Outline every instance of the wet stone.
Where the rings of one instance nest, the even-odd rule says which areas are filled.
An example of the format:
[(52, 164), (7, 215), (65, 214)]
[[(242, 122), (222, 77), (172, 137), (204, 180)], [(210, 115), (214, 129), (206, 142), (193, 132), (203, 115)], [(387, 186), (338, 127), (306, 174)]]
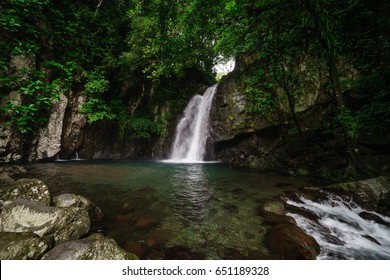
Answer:
[(311, 236), (307, 235), (303, 230), (296, 226), (291, 224), (281, 224), (270, 229), (267, 233), (265, 237), (265, 242), (267, 247), (273, 252), (279, 255), (284, 259), (297, 259), (295, 260), (305, 259), (309, 260), (312, 259), (316, 259), (317, 253), (318, 255), (320, 251), (320, 247), (316, 240)]
[(371, 220), (379, 224), (384, 225), (390, 227), (390, 223), (385, 221), (380, 217), (379, 216), (368, 212), (364, 211), (360, 213), (359, 212), (359, 216), (366, 220)]
[(368, 235), (363, 235), (363, 237), (370, 241), (379, 245), (381, 245), (376, 239)]
[(261, 211), (262, 210), (261, 212), (266, 213), (272, 213), (280, 215), (284, 215), (285, 213), (285, 207), (283, 203), (279, 201), (269, 201), (263, 204)]
[(139, 219), (138, 219), (134, 226), (137, 230), (148, 230), (158, 225), (159, 223), (159, 221), (152, 217), (143, 217)]
[(0, 232), (0, 260), (25, 260), (29, 259), (33, 260), (40, 259), (44, 254), (47, 251), (53, 246), (53, 241), (51, 237), (40, 237), (34, 233), (28, 232)]
[(138, 259), (137, 256), (122, 249), (118, 245), (112, 238), (105, 237), (101, 234), (93, 234), (86, 238), (82, 239), (64, 242), (56, 246), (56, 247), (45, 254), (42, 259), (49, 260), (131, 260)]
[(133, 253), (139, 257), (139, 258), (143, 259), (149, 251), (149, 247), (145, 244), (144, 240), (141, 240), (137, 241), (129, 241), (125, 243), (124, 248), (127, 252), (129, 252)]

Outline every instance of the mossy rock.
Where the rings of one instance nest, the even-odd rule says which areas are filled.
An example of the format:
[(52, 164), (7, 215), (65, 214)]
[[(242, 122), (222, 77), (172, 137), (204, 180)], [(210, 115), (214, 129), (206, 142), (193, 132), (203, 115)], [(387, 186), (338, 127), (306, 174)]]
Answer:
[(52, 237), (47, 236), (42, 238), (37, 235), (33, 233), (27, 232), (0, 232), (0, 260), (34, 260), (39, 259), (53, 246), (53, 242)]
[(381, 176), (374, 178), (365, 180), (353, 181), (331, 185), (325, 188), (331, 191), (340, 191), (350, 193), (356, 202), (365, 208), (369, 210), (373, 210), (377, 211), (379, 202), (390, 192), (390, 178), (388, 177)]
[(48, 188), (44, 182), (38, 179), (21, 179), (10, 184), (3, 186), (0, 190), (0, 202), (5, 205), (19, 198), (20, 198), (32, 201), (38, 201), (43, 203), (46, 205), (50, 205), (51, 201), (51, 196)]
[(285, 215), (286, 210), (284, 205), (282, 202), (278, 201), (269, 201), (265, 203), (264, 204), (261, 209), (261, 212), (278, 214), (279, 215)]
[(127, 252), (118, 246), (116, 242), (111, 238), (106, 237), (101, 234), (93, 234), (86, 238), (72, 241), (68, 241), (60, 244), (45, 254), (42, 259), (47, 260), (138, 260), (139, 258), (135, 255), (131, 253)]
[(40, 236), (40, 237), (53, 235), (57, 244), (65, 241), (77, 239), (88, 232), (90, 227), (90, 220), (87, 211), (83, 209), (75, 207), (63, 208), (59, 208), (48, 206), (42, 203), (38, 202), (21, 199), (17, 199), (4, 207), (0, 215), (1, 220), (0, 231), (17, 232), (32, 232)]

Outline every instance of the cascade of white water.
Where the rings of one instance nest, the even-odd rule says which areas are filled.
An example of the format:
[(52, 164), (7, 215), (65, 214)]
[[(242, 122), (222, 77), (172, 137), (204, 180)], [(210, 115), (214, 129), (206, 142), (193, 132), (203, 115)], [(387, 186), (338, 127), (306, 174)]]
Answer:
[(182, 119), (179, 122), (176, 129), (175, 138), (171, 153), (171, 160), (175, 161), (192, 162), (203, 161), (206, 151), (207, 140), (210, 135), (210, 129), (209, 118), (212, 102), (216, 89), (217, 85), (214, 85), (206, 90), (203, 96), (199, 95), (195, 95), (190, 101), (184, 111)]
[[(352, 259), (390, 259), (390, 222), (390, 218), (375, 212), (366, 211), (352, 201), (345, 201), (338, 197), (334, 196), (330, 196), (328, 201), (318, 203), (301, 197), (302, 203), (291, 201), (287, 201), (288, 204), (295, 206), (315, 214), (319, 220), (314, 221), (297, 214), (288, 214), (295, 218), (298, 225), (315, 238), (321, 247), (320, 259), (337, 259), (341, 258)], [(371, 220), (367, 220), (361, 217), (362, 212), (367, 212), (374, 215), (383, 220), (383, 224), (379, 224)]]

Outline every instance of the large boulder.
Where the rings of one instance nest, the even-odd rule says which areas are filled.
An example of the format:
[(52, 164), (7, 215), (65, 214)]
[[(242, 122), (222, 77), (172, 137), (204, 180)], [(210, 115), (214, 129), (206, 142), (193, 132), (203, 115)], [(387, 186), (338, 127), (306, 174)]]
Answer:
[(390, 192), (390, 178), (388, 177), (380, 176), (380, 177), (364, 180), (354, 181), (327, 186), (327, 189), (334, 191), (340, 191), (344, 192), (351, 193), (353, 198), (355, 202), (359, 204), (368, 210), (372, 210), (376, 211), (378, 207), (378, 203)]
[(57, 196), (53, 198), (53, 205), (57, 207), (65, 208), (72, 207), (78, 207), (86, 210), (89, 214), (90, 219), (93, 221), (99, 221), (102, 217), (102, 212), (100, 208), (95, 205), (88, 199), (80, 195), (78, 195), (70, 193), (66, 193)]
[(316, 240), (312, 236), (308, 235), (300, 228), (293, 224), (285, 223), (276, 226), (267, 231), (265, 238), (266, 246), (273, 252), (277, 254), (284, 259), (316, 259), (316, 257), (320, 251), (320, 247)]
[(51, 196), (47, 186), (46, 187), (45, 183), (38, 179), (21, 179), (5, 186), (0, 189), (0, 204), (6, 205), (18, 198), (20, 198), (33, 201), (37, 201), (41, 202), (46, 205), (50, 205), (51, 201)]
[(134, 260), (139, 258), (135, 255), (127, 252), (118, 246), (116, 242), (111, 238), (105, 237), (101, 234), (93, 234), (86, 238), (78, 240), (70, 241), (65, 242), (60, 244), (45, 254), (42, 259), (47, 260)]
[(41, 237), (49, 235), (53, 235), (56, 244), (69, 240), (77, 239), (88, 232), (90, 227), (90, 220), (87, 211), (81, 208), (76, 207), (62, 208), (51, 207), (39, 202), (31, 201), (23, 199), (17, 199), (4, 207), (0, 215), (1, 220), (0, 231), (19, 232), (31, 232), (35, 233)]
[(40, 259), (52, 246), (52, 238), (48, 236), (44, 237), (40, 237), (34, 233), (26, 232), (0, 232), (0, 259), (5, 260), (19, 260), (36, 259)]

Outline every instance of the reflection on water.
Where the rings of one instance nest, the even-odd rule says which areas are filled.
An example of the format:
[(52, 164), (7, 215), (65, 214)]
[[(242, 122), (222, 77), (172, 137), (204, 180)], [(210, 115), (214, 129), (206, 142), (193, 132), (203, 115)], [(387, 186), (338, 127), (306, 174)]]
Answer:
[(35, 164), (30, 166), (31, 174), (45, 181), (54, 195), (67, 192), (72, 192), (86, 196), (102, 209), (104, 218), (101, 224), (93, 226), (92, 231), (102, 231), (108, 236), (112, 237), (124, 248), (144, 258), (158, 259), (163, 257), (163, 253), (170, 248), (185, 247), (207, 259), (238, 258), (267, 258), (268, 251), (262, 245), (263, 234), (265, 230), (257, 213), (260, 202), (271, 198), (285, 190), (301, 187), (307, 184), (296, 178), (270, 174), (263, 174), (230, 168), (222, 164), (179, 164), (148, 161), (121, 161), (93, 162), (80, 161), (82, 162), (62, 162), (47, 164)]
[(205, 217), (206, 202), (210, 199), (210, 195), (207, 186), (210, 185), (210, 181), (206, 176), (203, 166), (200, 164), (194, 164), (192, 165), (187, 165), (179, 166), (175, 169), (170, 181), (172, 188), (171, 199), (172, 197), (172, 206), (176, 215), (188, 223), (201, 223)]

